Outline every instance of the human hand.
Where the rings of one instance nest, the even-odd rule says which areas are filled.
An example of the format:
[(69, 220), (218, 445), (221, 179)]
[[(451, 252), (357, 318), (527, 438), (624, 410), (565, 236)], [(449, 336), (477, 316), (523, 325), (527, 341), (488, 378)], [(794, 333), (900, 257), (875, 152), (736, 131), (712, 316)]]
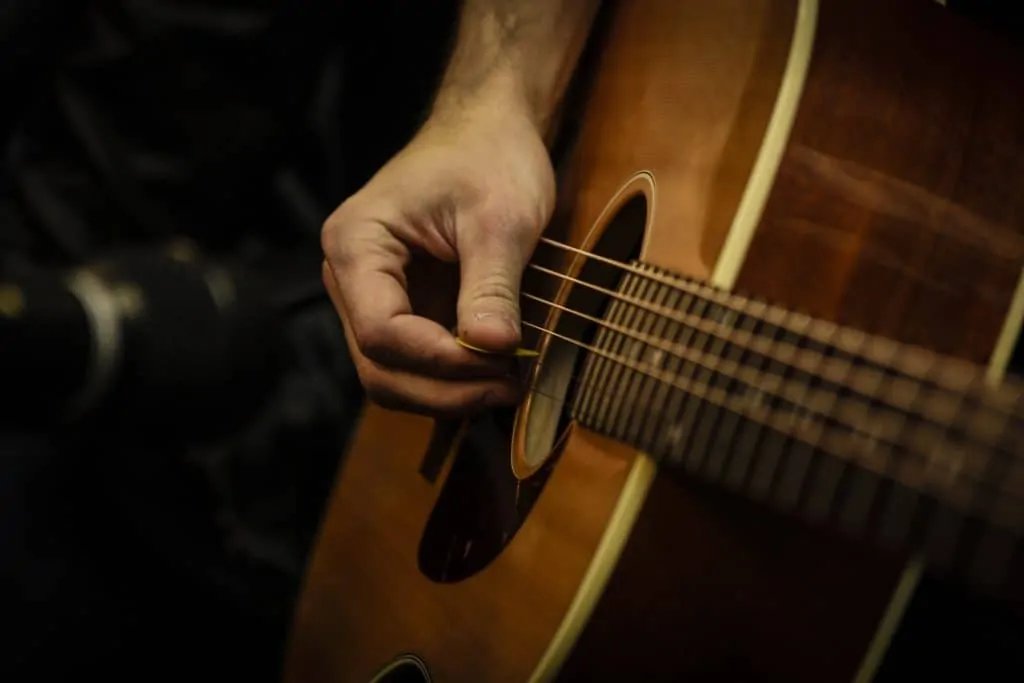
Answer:
[[(458, 415), (517, 401), (522, 391), (507, 354), (521, 342), (519, 287), (522, 273), (552, 212), (555, 192), (554, 175), (545, 145), (532, 120), (512, 108), (504, 111), (492, 106), (466, 110), (452, 120), (431, 120), (411, 142), (326, 220), (322, 233), (324, 283), (341, 318), (358, 374), (370, 397), (384, 407), (434, 415)], [(453, 322), (462, 341), (497, 355), (480, 354), (458, 344), (451, 330)]]

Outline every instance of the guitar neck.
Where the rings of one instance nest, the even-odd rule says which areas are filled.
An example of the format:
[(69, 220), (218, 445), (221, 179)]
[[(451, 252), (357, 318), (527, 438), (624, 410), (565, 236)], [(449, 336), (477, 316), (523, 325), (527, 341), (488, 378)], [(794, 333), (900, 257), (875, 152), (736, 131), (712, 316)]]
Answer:
[(987, 585), (1002, 583), (1024, 522), (1024, 470), (1015, 449), (1023, 441), (1020, 385), (989, 386), (982, 368), (718, 290), (644, 265), (634, 265), (613, 299), (581, 374), (573, 411), (576, 421), (600, 433), (627, 442), (664, 464), (797, 514), (809, 522), (824, 524), (904, 550), (922, 552), (933, 563)]

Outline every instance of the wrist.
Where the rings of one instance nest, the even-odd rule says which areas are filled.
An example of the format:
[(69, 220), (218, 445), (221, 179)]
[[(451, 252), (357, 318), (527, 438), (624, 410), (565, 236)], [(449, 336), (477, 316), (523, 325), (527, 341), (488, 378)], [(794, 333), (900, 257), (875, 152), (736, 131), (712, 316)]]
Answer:
[(474, 82), (471, 88), (455, 83), (447, 84), (439, 90), (430, 112), (430, 122), (461, 123), (475, 119), (516, 121), (517, 125), (526, 122), (539, 136), (544, 137), (551, 114), (531, 97), (527, 86), (513, 68), (506, 66), (494, 67), (487, 76)]
[(514, 4), (492, 0), (463, 0), (463, 9), (455, 47), (430, 114), (442, 118), (458, 118), (465, 110), (506, 112), (515, 118), (529, 120), (542, 139), (548, 139), (562, 97), (592, 24), (600, 0), (518, 0)]

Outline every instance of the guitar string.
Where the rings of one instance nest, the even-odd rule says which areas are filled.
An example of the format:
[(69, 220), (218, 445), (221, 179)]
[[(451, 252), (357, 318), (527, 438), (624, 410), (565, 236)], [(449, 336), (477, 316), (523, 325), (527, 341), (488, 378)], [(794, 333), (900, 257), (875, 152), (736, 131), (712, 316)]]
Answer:
[[(782, 341), (759, 338), (753, 331), (731, 329), (723, 325), (661, 306), (651, 305), (646, 302), (537, 265), (539, 271), (563, 280), (588, 287), (605, 295), (622, 300), (638, 308), (715, 336), (743, 349), (764, 355), (786, 365), (788, 369), (797, 369), (859, 393), (870, 401), (879, 401), (879, 387), (885, 390), (888, 407), (895, 412), (904, 411), (950, 428), (948, 423), (964, 416), (966, 412), (958, 409), (964, 393), (973, 394), (989, 407), (1002, 408), (1019, 419), (1019, 412), (1013, 410), (1018, 391), (994, 390), (985, 384), (983, 374), (973, 365), (976, 381), (968, 385), (973, 391), (955, 392), (945, 387), (953, 400), (951, 413), (937, 418), (931, 410), (914, 410), (919, 394), (915, 387), (896, 379), (887, 380), (882, 373), (836, 358), (829, 358), (813, 350), (800, 348)], [(685, 346), (673, 343), (666, 345), (652, 336), (612, 324), (566, 306), (525, 292), (524, 297), (577, 316), (648, 345), (711, 369), (707, 363), (695, 358)], [(741, 380), (792, 402), (794, 394), (805, 395), (806, 387), (782, 381), (778, 376), (771, 377), (776, 386), (765, 386), (742, 376), (757, 376), (757, 371), (726, 359), (727, 368), (736, 365), (740, 371), (720, 370), (728, 377)], [(980, 430), (976, 435), (986, 440), (999, 438), (1003, 432), (1016, 426), (1008, 419), (996, 425), (978, 420), (966, 421), (967, 427)], [(593, 257), (643, 277), (648, 277), (648, 271), (640, 267), (631, 266), (544, 238), (545, 243)], [(837, 400), (832, 392), (813, 389), (812, 402)], [(896, 416), (880, 431), (899, 432), (904, 422)], [(933, 408), (938, 387), (920, 387), (930, 391), (927, 407)], [(847, 411), (860, 409), (853, 406), (849, 399), (840, 399), (841, 408)], [(877, 439), (880, 430), (877, 423), (873, 423), (871, 437)], [(935, 429), (931, 441), (938, 441), (945, 434)], [(780, 351), (785, 351), (792, 360), (782, 361)], [(854, 353), (855, 360), (864, 360), (864, 354)], [(846, 426), (856, 425), (856, 421), (845, 419)], [(824, 342), (830, 346), (834, 340), (825, 337)], [(897, 350), (904, 346), (891, 342)], [(868, 335), (861, 335), (862, 339), (869, 340)], [(834, 331), (842, 329), (832, 325)]]
[[(953, 426), (993, 447), (994, 441), (1012, 436), (1024, 441), (1024, 426), (1017, 415), (1001, 416), (993, 423), (982, 412), (973, 416), (961, 406), (962, 396), (943, 396), (937, 387), (925, 385), (918, 387), (908, 380), (888, 379), (876, 371), (857, 367), (853, 362), (829, 358), (815, 351), (790, 345), (787, 354), (773, 353), (772, 345), (786, 347), (784, 342), (757, 337), (753, 332), (732, 330), (720, 324), (692, 323), (686, 327), (724, 341), (744, 352), (752, 351), (781, 364), (787, 370), (803, 370), (813, 379), (825, 379), (840, 388), (847, 388), (858, 397), (838, 396), (836, 391), (813, 386), (807, 381), (787, 381), (775, 373), (766, 373), (737, 360), (699, 350), (688, 344), (668, 340), (618, 324), (610, 322), (524, 291), (524, 298), (570, 314), (644, 345), (648, 348), (720, 373), (727, 378), (741, 381), (761, 391), (797, 404), (829, 405), (828, 414), (849, 425), (870, 424), (870, 435), (874, 438), (903, 431), (905, 420), (903, 413), (931, 424), (919, 425), (915, 437), (926, 430), (927, 448), (934, 448)], [(870, 416), (863, 411), (865, 404), (882, 403), (885, 410)], [(868, 428), (858, 426), (857, 431), (865, 432)], [(895, 436), (888, 436), (895, 443), (900, 443)], [(938, 399), (946, 399), (944, 405), (940, 405)], [(527, 321), (527, 326), (536, 327)]]
[[(833, 415), (831, 411), (823, 413), (808, 407), (805, 403), (808, 387), (798, 384), (795, 392), (793, 382), (788, 382), (778, 376), (773, 375), (768, 385), (763, 381), (764, 375), (763, 371), (759, 377), (757, 372), (749, 368), (740, 368), (741, 371), (746, 370), (746, 376), (736, 374), (732, 367), (736, 361), (727, 361), (724, 369), (718, 370), (719, 374), (735, 380), (737, 379), (758, 389), (763, 393), (773, 394), (777, 397), (786, 399), (802, 407), (805, 411), (824, 415), (846, 427), (852, 432), (859, 432), (874, 441), (883, 440), (888, 440), (894, 445), (902, 445), (900, 441), (890, 435), (908, 431), (903, 429), (903, 424), (906, 420), (891, 419), (887, 425), (879, 428), (877, 420), (868, 420), (869, 416), (862, 406), (855, 408), (851, 405), (849, 400), (841, 400), (841, 408), (847, 414)], [(579, 316), (590, 321), (653, 346), (660, 346), (664, 350), (674, 354), (678, 354), (678, 345), (671, 344), (667, 347), (658, 343), (651, 337), (598, 319), (578, 311), (574, 311), (570, 308), (527, 293), (525, 296), (538, 302), (559, 308), (565, 311)], [(938, 429), (924, 430), (928, 425), (919, 426), (911, 432), (919, 437), (923, 432), (927, 443), (923, 446), (916, 444), (924, 451), (932, 451), (942, 448), (944, 433)], [(835, 401), (836, 397), (829, 392), (815, 390), (811, 395), (812, 403), (818, 401), (822, 398)], [(528, 326), (537, 328), (541, 332), (561, 337), (566, 341), (579, 344), (579, 340), (570, 340), (552, 330), (526, 322)], [(703, 325), (697, 324), (706, 332), (717, 334), (721, 338), (728, 340), (729, 336), (718, 333), (716, 327), (708, 328), (706, 321), (701, 321)], [(709, 369), (716, 371), (713, 367), (698, 359), (685, 355), (686, 351), (684, 346), (683, 359), (688, 360)], [(640, 371), (665, 383), (665, 379), (649, 372), (646, 368), (634, 368), (635, 371)], [(994, 433), (983, 429), (978, 436), (989, 437), (998, 436), (998, 427)], [(905, 404), (897, 408), (892, 405), (886, 406), (892, 410), (902, 409), (912, 413), (911, 407)], [(866, 395), (869, 400), (877, 401), (879, 397), (877, 391)], [(851, 419), (849, 414), (853, 409), (860, 413), (856, 416), (861, 420)], [(852, 368), (851, 364), (845, 363), (845, 369), (848, 373), (851, 368), (857, 370), (863, 370), (863, 368)], [(693, 324), (692, 318), (683, 317), (680, 322)], [(618, 294), (600, 287), (594, 286), (598, 290), (611, 294)], [(871, 424), (871, 431), (866, 431), (860, 424)], [(794, 401), (794, 397), (798, 392), (805, 400)], [(641, 301), (639, 306), (657, 313), (657, 309), (643, 306)], [(804, 355), (815, 353), (806, 349), (799, 349)], [(547, 271), (552, 274), (561, 277), (569, 277), (553, 271)], [(809, 368), (803, 363), (803, 369), (809, 370), (815, 375), (815, 369)], [(959, 469), (964, 469), (964, 463), (958, 462), (955, 466)], [(976, 463), (975, 467), (984, 471), (984, 464)], [(1004, 430), (1013, 426), (1008, 422), (1003, 425)], [(627, 297), (622, 297), (632, 303), (638, 300)], [(836, 359), (827, 359), (819, 355), (819, 361)], [(922, 416), (926, 415), (926, 411), (916, 411)], [(983, 459), (991, 456), (987, 453), (982, 453)], [(589, 284), (576, 279), (570, 278), (581, 284)], [(621, 362), (620, 358), (612, 358), (613, 362)], [(740, 346), (750, 349), (750, 346), (741, 343)], [(888, 387), (891, 395), (893, 387), (891, 383)], [(539, 393), (536, 387), (531, 387), (535, 393)], [(954, 413), (954, 417), (958, 417), (963, 413)], [(560, 400), (554, 397), (548, 397), (555, 401)], [(991, 448), (997, 444), (988, 443)], [(907, 448), (912, 452), (917, 449)], [(890, 413), (887, 417), (894, 418)], [(968, 470), (973, 469), (968, 464)], [(878, 418), (877, 411), (874, 417)], [(967, 423), (970, 425), (979, 423)], [(910, 403), (914, 402), (911, 397)], [(917, 456), (926, 458), (928, 456)]]
[[(957, 358), (943, 357), (926, 348), (901, 344), (886, 338), (867, 334), (857, 329), (839, 325), (743, 296), (725, 291), (652, 268), (622, 262), (542, 236), (539, 243), (600, 262), (644, 279), (668, 286), (713, 303), (736, 314), (746, 315), (806, 338), (831, 346), (856, 357), (925, 381), (939, 384), (952, 391), (959, 393), (984, 386), (984, 377), (980, 376), (975, 364)], [(620, 299), (623, 295), (530, 262), (528, 268), (578, 284)], [(671, 311), (640, 300), (630, 302), (644, 310), (665, 317)]]
[[(896, 473), (888, 467), (895, 449), (882, 439), (851, 440), (849, 434), (825, 421), (815, 410), (794, 419), (791, 413), (782, 413), (729, 394), (724, 388), (702, 383), (691, 377), (682, 377), (666, 380), (651, 374), (627, 358), (601, 349), (532, 323), (523, 323), (527, 326), (588, 351), (609, 361), (647, 375), (672, 387), (720, 408), (725, 408), (815, 448), (822, 449), (846, 462), (858, 465), (884, 478), (892, 478), (915, 489), (925, 491), (946, 500), (961, 509), (976, 513), (977, 489), (987, 487), (999, 493), (1000, 505), (982, 515), (1012, 528), (1024, 527), (1024, 493), (1018, 490), (1021, 471), (1019, 458), (1011, 457), (1012, 472), (998, 482), (990, 481), (983, 466), (975, 466), (960, 454), (943, 463), (938, 458), (913, 451), (909, 463), (906, 458)], [(601, 396), (614, 398), (621, 394), (612, 387), (602, 387), (598, 391)], [(955, 486), (966, 481), (978, 488), (966, 491)], [(542, 394), (554, 401), (565, 404), (568, 400)]]
[[(838, 414), (831, 409), (816, 408), (812, 404), (814, 395), (799, 381), (772, 374), (769, 381), (763, 381), (768, 373), (753, 371), (745, 377), (737, 374), (730, 364), (721, 369), (712, 364), (688, 358), (684, 360), (729, 380), (741, 382), (757, 390), (762, 396), (767, 395), (788, 401), (801, 411), (801, 419), (812, 417), (819, 419), (824, 423), (831, 421), (848, 430), (875, 442), (881, 442), (890, 447), (900, 447), (906, 443), (899, 439), (900, 429), (879, 429), (877, 419), (877, 409), (871, 406), (864, 406), (864, 412), (854, 417), (849, 410)], [(652, 378), (656, 381), (684, 391), (688, 390), (688, 386), (678, 384), (679, 380), (688, 381), (679, 373), (664, 373), (622, 355), (603, 350), (539, 325), (523, 322), (526, 326), (553, 337), (562, 342), (570, 343), (616, 364)], [(927, 460), (928, 452), (940, 447), (942, 443), (935, 431), (928, 431), (933, 440), (925, 445), (914, 443), (919, 448), (909, 449), (917, 457)], [(978, 474), (977, 469), (984, 469), (980, 466), (962, 465), (957, 466), (967, 473)], [(576, 373), (569, 378), (579, 383), (583, 374)], [(554, 400), (559, 399), (549, 396), (545, 396)]]
[[(832, 345), (837, 332), (847, 331), (846, 338), (838, 346), (858, 359), (870, 359), (886, 367), (893, 367), (891, 362), (898, 354), (885, 352), (886, 349), (899, 349), (895, 342), (879, 339), (873, 353), (861, 353), (863, 344), (853, 344), (853, 340), (861, 341), (868, 337), (857, 330), (848, 330), (824, 321), (814, 327), (810, 322), (819, 323), (801, 314), (792, 313), (706, 287), (701, 286), (678, 278), (653, 272), (628, 264), (623, 263), (567, 245), (562, 244), (546, 238), (542, 238), (543, 243), (601, 261), (642, 278), (686, 291), (703, 299), (713, 300), (725, 309), (765, 321), (780, 328)], [(579, 341), (564, 336), (555, 331), (524, 321), (524, 325), (584, 348), (615, 363), (625, 366), (653, 377), (657, 381), (666, 382), (666, 380), (655, 375), (617, 355), (607, 353)], [(896, 365), (908, 375), (934, 380), (934, 376), (921, 369), (928, 369), (927, 363), (912, 364), (903, 362)], [(644, 310), (664, 317), (668, 309), (652, 306), (641, 300), (631, 300), (630, 303)], [(537, 267), (542, 271), (567, 281), (586, 286), (591, 284), (563, 274)], [(836, 431), (823, 424), (818, 424), (818, 441)], [(949, 382), (950, 373), (947, 373), (938, 379), (947, 379), (943, 384), (955, 386), (964, 385), (963, 380)], [(805, 419), (802, 425), (804, 432), (813, 432)], [(673, 381), (667, 383), (684, 391), (688, 389)], [(712, 393), (716, 388), (704, 387), (702, 393)], [(758, 313), (751, 305), (764, 307), (764, 312)], [(609, 290), (605, 290), (618, 299), (623, 296)], [(969, 468), (962, 473), (976, 478)], [(929, 360), (935, 355), (924, 350)], [(877, 466), (869, 468), (884, 474)], [(856, 425), (844, 425), (856, 431)], [(736, 412), (750, 413), (742, 408)], [(746, 415), (757, 420), (756, 415)], [(689, 322), (684, 318), (683, 323)], [(763, 387), (756, 387), (764, 391)]]
[[(538, 266), (538, 270), (555, 277), (585, 286), (644, 310), (704, 332), (744, 350), (761, 354), (786, 366), (786, 370), (797, 369), (860, 395), (872, 404), (883, 400), (889, 410), (870, 415), (864, 405), (848, 397), (837, 397), (835, 392), (808, 386), (808, 382), (788, 382), (773, 373), (769, 376), (727, 359), (720, 375), (740, 380), (761, 391), (793, 402), (797, 394), (804, 399), (796, 403), (806, 411), (808, 394), (812, 405), (830, 403), (829, 418), (871, 439), (886, 439), (911, 451), (932, 451), (946, 447), (954, 428), (985, 443), (988, 452), (982, 452), (974, 465), (982, 470), (994, 455), (990, 452), (1013, 436), (1019, 440), (1022, 427), (1019, 406), (1019, 386), (1007, 391), (1009, 382), (995, 390), (986, 384), (980, 371), (975, 369), (976, 380), (968, 385), (968, 391), (957, 392), (929, 382), (921, 386), (839, 358), (829, 358), (814, 350), (797, 347), (782, 340), (760, 338), (752, 331), (731, 329), (721, 324), (661, 306), (653, 306), (644, 301)], [(684, 345), (671, 343), (667, 346), (652, 336), (602, 321), (572, 308), (525, 292), (524, 297), (578, 316), (598, 325), (709, 369), (708, 363), (694, 357)], [(980, 413), (971, 420), (963, 401), (967, 394), (1002, 415), (993, 422), (990, 415)], [(926, 423), (907, 430), (907, 416), (921, 418)], [(645, 275), (646, 271), (630, 266), (630, 271)], [(915, 449), (905, 445), (912, 439), (916, 440)], [(913, 407), (921, 403), (923, 393), (925, 409)], [(864, 360), (863, 354), (854, 354), (854, 360)], [(783, 350), (789, 360), (781, 360)], [(896, 435), (907, 434), (902, 441)]]
[[(945, 366), (937, 366), (938, 356), (929, 350), (900, 344), (890, 340), (878, 338), (873, 339), (860, 331), (841, 327), (822, 321), (813, 321), (805, 315), (789, 313), (777, 308), (773, 309), (761, 302), (747, 300), (741, 297), (728, 297), (723, 293), (704, 288), (707, 292), (720, 295), (708, 297), (698, 286), (675, 277), (652, 273), (645, 269), (646, 264), (639, 266), (628, 265), (573, 247), (545, 238), (544, 243), (581, 255), (603, 261), (624, 271), (632, 273), (644, 279), (660, 283), (695, 294), (700, 299), (716, 299), (721, 308), (763, 321), (766, 319), (780, 329), (791, 331), (825, 343), (826, 347), (837, 346), (854, 356), (854, 360), (873, 360), (881, 363), (886, 370), (899, 369), (912, 376), (924, 379), (926, 383), (938, 385), (934, 388), (945, 388), (954, 393), (970, 393), (980, 397), (991, 407), (1000, 407), (1011, 411), (1020, 396), (1019, 386), (1010, 391), (1005, 390), (1009, 383), (1004, 383), (1001, 392), (993, 392), (976, 365), (955, 359), (945, 359)], [(672, 310), (624, 295), (531, 263), (530, 266), (539, 271), (556, 277), (564, 281), (575, 282), (652, 313), (661, 318), (676, 319), (676, 321), (699, 329), (714, 336), (728, 340), (728, 333), (735, 330), (727, 330), (725, 335), (719, 333), (714, 325), (709, 329), (708, 322), (700, 319), (695, 322), (692, 317), (685, 316), (680, 320), (678, 311)], [(816, 353), (806, 349), (797, 349), (795, 366), (810, 372), (834, 381), (836, 369), (850, 374), (851, 368), (858, 378), (864, 379), (867, 369), (854, 367), (850, 364), (838, 359), (828, 359), (818, 354), (817, 360), (833, 367), (824, 367), (825, 373), (817, 372), (801, 363)], [(957, 470), (963, 470), (965, 464), (970, 468), (971, 463), (982, 473), (991, 474), (991, 468), (987, 467), (989, 460), (996, 456), (991, 453), (982, 453), (982, 460), (964, 462), (962, 454), (946, 466), (956, 480)], [(1024, 479), (1021, 475), (1020, 463), (1012, 459), (1007, 465), (1005, 475), (1007, 480), (1016, 484), (1017, 491), (1024, 489)], [(939, 449), (945, 445), (942, 440), (951, 425), (946, 424), (945, 432), (934, 430), (928, 434), (932, 443), (925, 447), (925, 451)], [(756, 347), (759, 343), (756, 335), (741, 330), (740, 335), (746, 335), (747, 339), (739, 345), (749, 350), (752, 344)], [(635, 332), (618, 327), (613, 330), (650, 344), (650, 336), (639, 337)], [(569, 307), (536, 297), (535, 301), (561, 308), (564, 312), (577, 313)], [(984, 484), (993, 485), (977, 472), (969, 473), (970, 478)], [(952, 417), (956, 418), (967, 414), (956, 409), (963, 406), (954, 401)], [(869, 371), (877, 381), (869, 383), (875, 386), (881, 385), (880, 380), (885, 376), (875, 371)], [(976, 508), (980, 496), (977, 491), (973, 496), (967, 495), (968, 500), (975, 504), (968, 507)], [(751, 308), (760, 306), (770, 313), (774, 312), (774, 316), (760, 315)], [(875, 353), (863, 353), (866, 343), (874, 343)], [(776, 343), (775, 351), (788, 347), (786, 343), (779, 340), (771, 340)], [(1004, 420), (1001, 427), (1005, 432), (1013, 426), (1009, 420)], [(1001, 425), (997, 425), (990, 434), (982, 428), (982, 435), (998, 434)], [(890, 396), (900, 394), (894, 393), (891, 381), (884, 385), (889, 389)], [(1009, 515), (1015, 520), (1021, 519), (1017, 511), (1010, 511)], [(916, 363), (906, 361), (912, 353), (916, 353)], [(761, 349), (753, 348), (755, 352), (764, 349), (764, 344), (769, 344), (768, 340), (761, 340)], [(911, 404), (918, 395), (912, 390), (909, 394)], [(877, 393), (868, 392), (868, 399), (877, 400)], [(837, 333), (847, 337), (838, 338), (840, 344), (835, 344)], [(921, 434), (923, 429), (919, 426), (912, 433)], [(786, 324), (792, 319), (798, 321), (798, 325)], [(769, 345), (767, 356), (773, 357), (772, 350)], [(818, 330), (808, 329), (813, 322)], [(900, 430), (903, 424), (897, 423), (895, 429)], [(977, 420), (967, 425), (981, 425)], [(962, 400), (962, 396), (956, 395), (953, 400)], [(868, 414), (863, 414), (864, 422), (867, 422)], [(555, 331), (539, 329), (549, 334)], [(899, 351), (904, 354), (902, 360), (898, 355)], [(871, 436), (872, 440), (877, 442), (877, 436)], [(675, 352), (674, 347), (669, 347), (670, 352)], [(599, 326), (605, 321), (596, 321)], [(1017, 497), (1017, 493), (1011, 493), (1012, 497)], [(925, 462), (934, 462), (928, 460), (925, 455)], [(842, 402), (848, 407), (848, 401)], [(738, 341), (734, 336), (732, 342)], [(613, 358), (613, 362), (621, 360)], [(933, 395), (939, 393), (932, 390)], [(785, 389), (787, 383), (782, 383)], [(763, 386), (757, 388), (764, 390)]]
[[(925, 385), (924, 389), (932, 392), (930, 401), (925, 405), (932, 410), (915, 408), (916, 397), (910, 385), (896, 377), (887, 382), (883, 373), (871, 368), (857, 366), (851, 361), (826, 356), (822, 353), (780, 340), (766, 338), (750, 330), (739, 330), (691, 314), (675, 312), (678, 314), (664, 317), (686, 327), (722, 340), (744, 351), (749, 351), (786, 365), (788, 369), (799, 370), (847, 389), (870, 401), (880, 400), (882, 391), (887, 403), (891, 408), (917, 414), (933, 422), (943, 422), (947, 417), (934, 414), (936, 396), (945, 391), (943, 398), (956, 402), (962, 399), (961, 395), (939, 386)], [(704, 356), (715, 355), (692, 350), (685, 344), (661, 339), (654, 335), (609, 322), (562, 304), (524, 291), (522, 297), (569, 314), (679, 358), (699, 362), (692, 357), (694, 353)], [(736, 364), (741, 372), (756, 372), (735, 361), (725, 360), (725, 363)], [(818, 398), (827, 398), (825, 390), (816, 390)], [(623, 297), (630, 305), (639, 300), (632, 297)], [(607, 289), (594, 286), (603, 292), (612, 292)], [(968, 426), (982, 425), (977, 420)], [(984, 429), (978, 436), (986, 436)], [(954, 412), (954, 418), (962, 413)]]

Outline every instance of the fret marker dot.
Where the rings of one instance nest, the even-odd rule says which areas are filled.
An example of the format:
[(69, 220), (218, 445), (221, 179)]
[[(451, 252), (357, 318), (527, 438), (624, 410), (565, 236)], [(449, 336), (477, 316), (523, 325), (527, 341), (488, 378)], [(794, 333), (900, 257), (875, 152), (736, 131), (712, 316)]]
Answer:
[(645, 362), (648, 364), (660, 369), (664, 362), (666, 355), (663, 350), (655, 348), (649, 348), (645, 356)]
[(670, 427), (665, 433), (665, 439), (670, 448), (678, 445), (683, 438), (684, 432), (682, 425), (676, 424)]

